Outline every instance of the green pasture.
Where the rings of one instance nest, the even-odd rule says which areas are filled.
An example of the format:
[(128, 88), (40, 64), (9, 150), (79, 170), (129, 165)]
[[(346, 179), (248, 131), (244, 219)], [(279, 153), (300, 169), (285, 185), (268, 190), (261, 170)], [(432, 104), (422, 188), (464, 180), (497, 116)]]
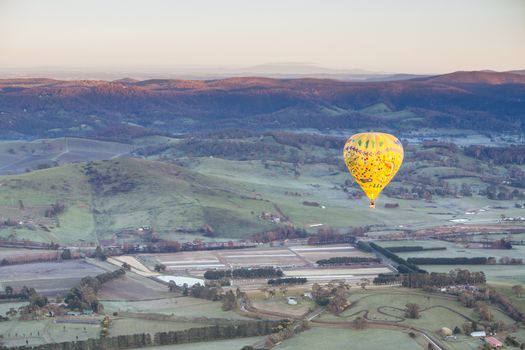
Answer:
[(378, 329), (366, 329), (362, 330), (342, 329), (328, 329), (316, 327), (297, 335), (292, 338), (287, 340), (275, 347), (275, 349), (282, 350), (317, 349), (336, 350), (341, 349), (364, 350), (373, 349), (396, 350), (402, 349), (407, 350), (422, 350), (421, 346), (414, 340), (409, 337), (408, 334), (396, 330)]
[(216, 302), (188, 297), (178, 297), (172, 298), (152, 300), (126, 301), (102, 301), (106, 312), (110, 313), (124, 311), (139, 313), (155, 313), (167, 315), (172, 315), (182, 317), (203, 317), (216, 318), (239, 319), (245, 318), (232, 311), (222, 311), (222, 302)]

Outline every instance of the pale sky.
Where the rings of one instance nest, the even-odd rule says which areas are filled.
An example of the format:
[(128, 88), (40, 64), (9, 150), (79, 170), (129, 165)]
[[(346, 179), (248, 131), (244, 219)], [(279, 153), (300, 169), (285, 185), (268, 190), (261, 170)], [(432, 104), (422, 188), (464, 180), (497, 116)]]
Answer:
[(163, 67), (187, 65), (243, 67), (274, 62), (306, 62), (329, 68), (351, 69), (358, 68), (373, 71), (415, 73), (441, 73), (459, 70), (491, 69), (500, 71), (525, 68), (525, 0), (519, 0), (205, 0), (0, 0), (0, 69), (43, 67), (100, 69)]

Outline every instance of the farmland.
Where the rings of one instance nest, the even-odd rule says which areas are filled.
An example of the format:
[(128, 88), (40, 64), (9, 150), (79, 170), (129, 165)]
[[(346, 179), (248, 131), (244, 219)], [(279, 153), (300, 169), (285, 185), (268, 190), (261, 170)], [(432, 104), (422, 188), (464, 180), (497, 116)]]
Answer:
[(24, 264), (20, 265), (4, 266), (0, 268), (0, 287), (3, 291), (7, 285), (17, 289), (24, 286), (33, 287), (43, 294), (54, 297), (58, 294), (62, 294), (78, 283), (80, 279), (86, 276), (94, 276), (106, 271), (84, 261), (78, 260), (74, 261), (50, 262)]
[[(380, 265), (325, 268), (319, 268), (316, 264), (316, 260), (339, 256), (350, 257), (354, 256), (365, 257), (374, 257), (374, 255), (360, 251), (348, 245), (312, 246), (305, 246), (293, 245), (286, 247), (263, 247), (257, 248), (208, 251), (186, 252), (171, 254), (143, 255), (138, 258), (146, 257), (149, 261), (152, 257), (157, 261), (165, 265), (168, 273), (176, 273), (198, 277), (202, 277), (206, 270), (256, 267), (263, 266), (277, 266), (283, 269), (285, 276), (294, 277), (306, 277), (311, 281), (319, 282), (339, 279), (356, 282), (363, 278), (374, 278), (377, 274), (391, 272), (390, 268)], [(265, 284), (266, 280), (257, 281), (247, 280), (233, 280), (233, 286), (239, 285), (245, 288), (258, 288), (261, 284)]]

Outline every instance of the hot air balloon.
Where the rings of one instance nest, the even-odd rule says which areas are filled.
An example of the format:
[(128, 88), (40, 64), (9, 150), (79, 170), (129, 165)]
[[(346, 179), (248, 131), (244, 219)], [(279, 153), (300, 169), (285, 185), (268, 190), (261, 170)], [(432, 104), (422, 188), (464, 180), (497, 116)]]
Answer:
[(399, 169), (402, 163), (404, 154), (403, 147), (400, 141), (392, 135), (384, 133), (371, 132), (356, 134), (350, 137), (347, 141), (344, 147), (344, 159), (349, 171), (366, 194), (370, 201), (370, 208), (375, 208), (375, 202), (380, 193), (391, 181)]

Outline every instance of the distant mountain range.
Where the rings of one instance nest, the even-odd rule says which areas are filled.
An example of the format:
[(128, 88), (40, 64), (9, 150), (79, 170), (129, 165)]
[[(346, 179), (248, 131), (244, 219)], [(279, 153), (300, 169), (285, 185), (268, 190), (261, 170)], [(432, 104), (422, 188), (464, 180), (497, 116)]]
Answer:
[(292, 79), (279, 79), (255, 77), (240, 77), (210, 80), (180, 80), (158, 79), (142, 80), (124, 79), (109, 81), (97, 80), (8, 79), (0, 80), (0, 136), (4, 138), (24, 138), (69, 135), (93, 136), (115, 138), (151, 132), (183, 132), (223, 128), (274, 129), (278, 128), (295, 129), (316, 128), (321, 130), (332, 129), (387, 129), (407, 131), (423, 127), (473, 129), (484, 131), (506, 131), (523, 132), (525, 128), (525, 75), (521, 72), (472, 71), (433, 76), (403, 77), (389, 81), (348, 81), (306, 78)]

